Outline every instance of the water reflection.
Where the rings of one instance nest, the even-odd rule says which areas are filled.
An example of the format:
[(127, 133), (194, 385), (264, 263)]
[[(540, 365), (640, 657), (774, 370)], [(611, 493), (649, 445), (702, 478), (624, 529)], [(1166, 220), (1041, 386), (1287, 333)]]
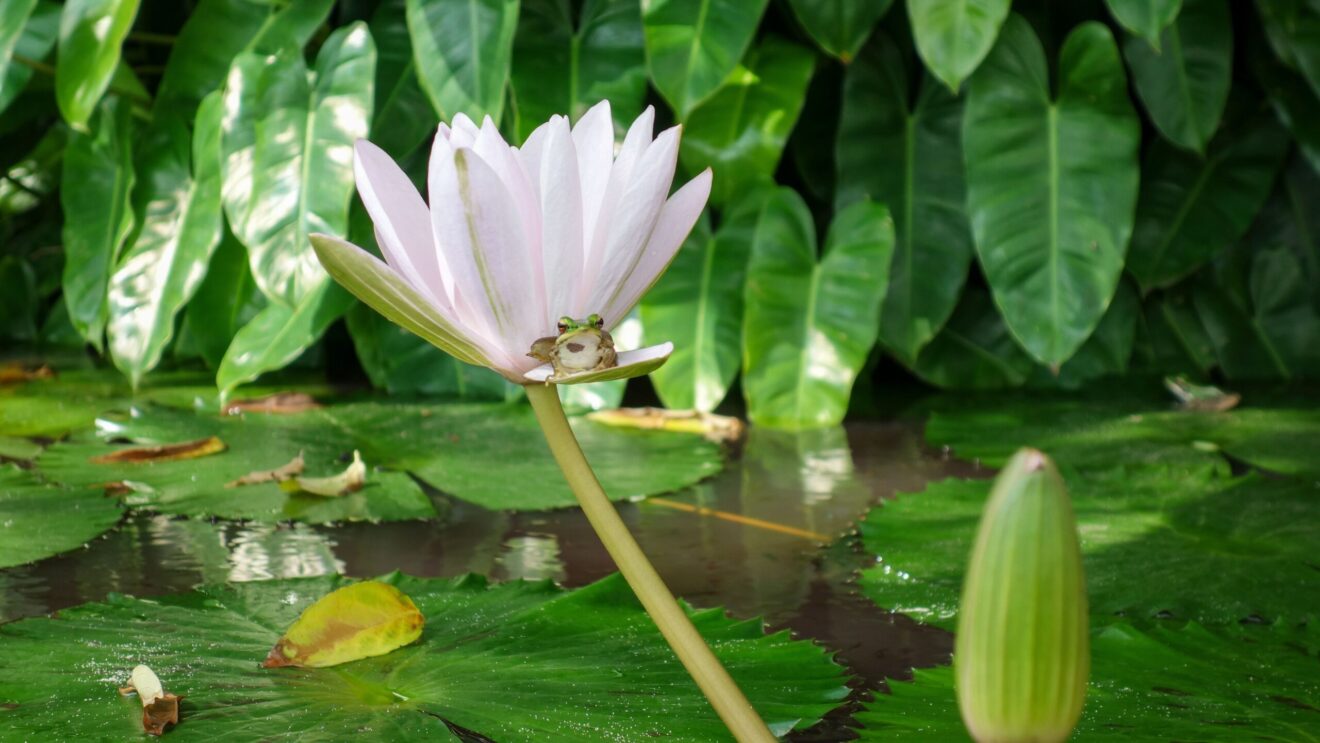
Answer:
[(516, 579), (537, 580), (550, 579), (562, 582), (566, 575), (557, 538), (552, 534), (528, 534), (512, 537), (503, 544), (503, 551), (497, 561), (500, 569), (496, 577), (506, 579)]

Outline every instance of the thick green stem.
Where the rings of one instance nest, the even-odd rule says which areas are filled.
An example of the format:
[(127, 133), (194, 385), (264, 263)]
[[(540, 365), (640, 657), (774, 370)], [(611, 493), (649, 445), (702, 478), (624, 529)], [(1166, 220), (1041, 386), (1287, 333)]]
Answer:
[(551, 385), (526, 385), (526, 391), (553, 454), (589, 521), (619, 569), (662, 634), (737, 741), (744, 743), (774, 741), (774, 737), (690, 621), (628, 530), (604, 492), (585, 458), (564, 414), (556, 388)]

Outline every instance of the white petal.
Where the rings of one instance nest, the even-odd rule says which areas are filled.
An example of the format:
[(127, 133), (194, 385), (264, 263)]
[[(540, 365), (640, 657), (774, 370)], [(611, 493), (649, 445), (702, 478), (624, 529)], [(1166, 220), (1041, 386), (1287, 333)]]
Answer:
[(605, 302), (606, 308), (601, 312), (607, 327), (612, 327), (628, 315), (631, 309), (662, 275), (690, 233), (706, 204), (711, 189), (712, 173), (708, 168), (679, 189), (665, 204), (640, 260), (630, 275), (625, 278), (615, 295)]
[[(540, 157), (540, 183), (545, 294), (547, 321), (563, 315), (586, 317), (578, 301), (583, 276), (583, 242), (582, 191), (579, 185), (579, 157), (566, 119), (556, 118), (549, 125)], [(545, 327), (544, 333), (549, 334), (553, 328)]]
[(556, 120), (552, 116), (551, 120), (539, 126), (529, 135), (520, 148), (516, 148), (517, 155), (525, 173), (527, 173), (532, 187), (533, 193), (539, 204), (540, 194), (540, 182), (541, 162), (545, 143), (552, 124)]
[(384, 151), (366, 140), (358, 140), (355, 145), (354, 169), (357, 189), (375, 225), (380, 248), (389, 265), (429, 298), (443, 306), (451, 306), (453, 278), (436, 252), (427, 206), (409, 179)]
[(451, 145), (456, 148), (461, 147), (471, 147), (479, 134), (479, 129), (473, 121), (464, 113), (458, 113), (453, 117), (450, 125), (452, 130), (448, 138)]
[(604, 100), (591, 108), (573, 128), (572, 136), (577, 152), (582, 198), (583, 235), (593, 235), (604, 195), (609, 184), (609, 177), (614, 159), (614, 147), (613, 124), (608, 100)]
[(680, 135), (679, 127), (674, 127), (662, 133), (644, 152), (634, 168), (636, 175), (628, 185), (611, 218), (610, 230), (602, 262), (589, 287), (588, 312), (603, 312), (604, 305), (620, 291), (626, 278), (633, 273), (641, 258), (667, 197), (674, 176)]
[(585, 236), (586, 269), (584, 274), (588, 281), (593, 281), (604, 261), (610, 226), (617, 217), (615, 211), (632, 176), (632, 172), (639, 159), (652, 142), (652, 134), (654, 123), (654, 109), (649, 105), (630, 127), (611, 169), (607, 188), (604, 194), (594, 231)]
[(494, 170), (513, 199), (515, 208), (522, 218), (529, 261), (523, 266), (531, 275), (532, 294), (528, 299), (541, 314), (537, 322), (538, 327), (548, 328), (554, 326), (545, 310), (547, 304), (544, 277), (541, 218), (541, 209), (529, 180), (529, 174), (525, 172), (515, 150), (508, 145), (499, 133), (491, 117), (487, 116), (484, 120), (473, 149), (480, 158)]
[(550, 379), (554, 369), (551, 364), (544, 364), (524, 373), (525, 379), (534, 382), (560, 384), (574, 384), (625, 379), (650, 373), (663, 364), (673, 352), (673, 344), (668, 342), (653, 346), (619, 353), (617, 366), (605, 370), (581, 372), (556, 379)]
[(521, 356), (544, 330), (539, 322), (543, 310), (531, 300), (535, 296), (529, 244), (522, 218), (508, 190), (494, 169), (471, 149), (461, 148), (446, 154), (447, 143), (437, 143), (432, 159), (430, 182), (432, 223), (436, 238), (455, 272), (456, 281), (472, 315), (485, 323), (486, 337), (501, 346), (513, 358)]

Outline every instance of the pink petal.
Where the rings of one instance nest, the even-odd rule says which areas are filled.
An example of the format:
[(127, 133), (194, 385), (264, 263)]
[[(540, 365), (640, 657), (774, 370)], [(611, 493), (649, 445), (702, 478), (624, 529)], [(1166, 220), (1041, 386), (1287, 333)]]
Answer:
[(500, 135), (491, 117), (487, 116), (484, 120), (473, 149), (479, 157), (495, 171), (513, 199), (515, 210), (521, 215), (526, 238), (526, 250), (530, 260), (523, 269), (531, 272), (533, 292), (529, 300), (539, 312), (538, 327), (553, 327), (552, 322), (546, 312), (546, 294), (543, 263), (541, 212), (536, 194), (515, 150), (508, 145)]
[(674, 177), (680, 134), (679, 126), (662, 133), (644, 152), (634, 168), (636, 175), (615, 207), (602, 263), (590, 289), (588, 312), (603, 312), (605, 307), (623, 288), (624, 281), (632, 274), (639, 262), (665, 202)]
[[(584, 288), (589, 289), (604, 262), (610, 227), (617, 218), (616, 209), (631, 179), (633, 170), (639, 159), (652, 142), (652, 134), (654, 123), (654, 109), (649, 105), (630, 127), (611, 170), (607, 188), (602, 198), (601, 206), (593, 232), (585, 235), (585, 253)], [(589, 298), (584, 294), (579, 298), (584, 301)]]
[(558, 117), (551, 120), (540, 156), (539, 187), (541, 198), (539, 209), (542, 219), (542, 236), (547, 325), (542, 332), (551, 333), (554, 319), (562, 315), (584, 316), (577, 300), (583, 279), (583, 243), (582, 190), (579, 183), (579, 155), (566, 118)]
[(608, 328), (622, 320), (662, 275), (690, 233), (706, 204), (711, 189), (712, 173), (708, 168), (679, 189), (666, 203), (660, 214), (640, 260), (630, 275), (626, 277), (620, 291), (610, 300), (602, 314)]
[(370, 142), (360, 139), (355, 144), (354, 166), (357, 189), (375, 225), (380, 249), (389, 265), (414, 286), (439, 305), (449, 307), (451, 303), (453, 278), (436, 252), (426, 204), (408, 178), (385, 152)]
[(591, 108), (573, 128), (572, 137), (577, 152), (581, 191), (583, 235), (593, 235), (603, 199), (609, 183), (609, 178), (614, 159), (613, 121), (608, 100), (604, 100)]
[(452, 118), (450, 127), (451, 131), (447, 137), (451, 145), (455, 148), (472, 146), (479, 134), (479, 129), (473, 121), (464, 113), (458, 113)]

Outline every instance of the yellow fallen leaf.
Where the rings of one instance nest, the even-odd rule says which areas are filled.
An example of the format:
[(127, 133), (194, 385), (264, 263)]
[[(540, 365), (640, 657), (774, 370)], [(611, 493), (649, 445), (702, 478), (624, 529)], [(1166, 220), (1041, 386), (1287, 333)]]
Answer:
[(302, 452), (296, 457), (286, 464), (273, 469), (254, 471), (225, 484), (225, 488), (232, 488), (269, 482), (283, 482), (301, 475), (304, 470), (305, 462)]
[(295, 477), (281, 482), (281, 488), (289, 492), (305, 492), (310, 494), (328, 497), (337, 497), (360, 490), (365, 486), (366, 476), (366, 467), (359, 453), (356, 449), (353, 454), (353, 461), (346, 470), (338, 475), (327, 477)]
[(588, 413), (587, 419), (606, 425), (635, 428), (664, 430), (674, 432), (699, 434), (714, 443), (723, 444), (737, 442), (742, 436), (745, 427), (738, 418), (691, 410), (671, 410), (649, 407), (637, 408), (624, 408)]
[(121, 694), (137, 693), (143, 707), (142, 724), (146, 733), (158, 736), (163, 734), (166, 725), (176, 725), (179, 721), (179, 702), (183, 697), (164, 692), (162, 684), (152, 669), (145, 665), (138, 665), (132, 669), (128, 685), (120, 689)]
[(422, 632), (424, 617), (409, 598), (393, 586), (376, 581), (364, 581), (337, 589), (306, 608), (271, 650), (262, 665), (267, 669), (287, 666), (326, 667), (387, 653), (417, 640)]
[(173, 444), (127, 448), (91, 458), (90, 462), (98, 464), (121, 463), (140, 463), (182, 460), (198, 458), (225, 451), (227, 446), (219, 437), (212, 436), (203, 439)]

